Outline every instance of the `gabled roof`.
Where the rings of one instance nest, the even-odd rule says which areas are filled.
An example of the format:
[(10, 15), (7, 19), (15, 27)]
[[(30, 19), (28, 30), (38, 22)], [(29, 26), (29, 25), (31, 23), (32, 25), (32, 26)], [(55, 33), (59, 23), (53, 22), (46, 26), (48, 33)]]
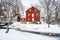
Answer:
[(31, 8), (32, 12), (33, 10), (37, 10), (40, 11), (40, 10), (33, 6), (32, 6), (28, 9), (27, 8), (26, 12), (30, 10)]

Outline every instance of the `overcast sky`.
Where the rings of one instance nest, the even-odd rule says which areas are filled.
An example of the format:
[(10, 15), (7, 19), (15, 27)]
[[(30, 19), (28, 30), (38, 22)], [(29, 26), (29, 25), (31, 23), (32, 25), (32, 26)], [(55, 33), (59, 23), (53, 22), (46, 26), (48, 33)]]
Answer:
[(25, 7), (29, 7), (31, 5), (37, 4), (38, 5), (39, 4), (38, 0), (21, 0), (21, 1), (24, 6)]

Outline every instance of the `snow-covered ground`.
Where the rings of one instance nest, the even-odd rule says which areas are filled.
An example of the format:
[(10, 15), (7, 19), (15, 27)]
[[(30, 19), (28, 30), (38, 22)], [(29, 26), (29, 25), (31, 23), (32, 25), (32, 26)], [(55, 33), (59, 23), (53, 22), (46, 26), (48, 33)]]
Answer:
[(21, 32), (13, 29), (10, 29), (10, 30), (7, 34), (5, 33), (6, 29), (0, 29), (0, 40), (60, 40), (60, 37), (54, 37), (41, 35), (34, 34), (25, 32)]
[(50, 27), (49, 29), (47, 24), (22, 24), (19, 22), (15, 22), (8, 27), (12, 27), (16, 29), (19, 28), (22, 30), (26, 30), (31, 31), (39, 32), (52, 33), (56, 33), (60, 34), (60, 27), (57, 25), (50, 25)]

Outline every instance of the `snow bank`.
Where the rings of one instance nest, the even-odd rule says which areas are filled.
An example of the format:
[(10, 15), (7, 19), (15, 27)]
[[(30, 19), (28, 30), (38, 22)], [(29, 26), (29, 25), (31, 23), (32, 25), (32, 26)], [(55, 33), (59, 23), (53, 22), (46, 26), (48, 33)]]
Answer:
[(39, 32), (52, 33), (59, 33), (60, 35), (60, 27), (57, 26), (59, 25), (50, 25), (50, 27), (49, 29), (47, 24), (22, 24), (19, 22), (15, 22), (8, 27), (11, 27), (17, 29), (18, 28), (22, 30), (26, 30), (31, 31)]

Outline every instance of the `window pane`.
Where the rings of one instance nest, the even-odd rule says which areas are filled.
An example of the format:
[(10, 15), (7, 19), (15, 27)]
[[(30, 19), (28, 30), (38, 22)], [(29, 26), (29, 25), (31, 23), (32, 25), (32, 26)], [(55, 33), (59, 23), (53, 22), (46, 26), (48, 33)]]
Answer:
[(27, 15), (30, 16), (30, 13)]
[(29, 10), (30, 12), (32, 11), (30, 10)]
[(38, 16), (38, 13), (35, 15)]
[(37, 12), (37, 10), (34, 11)]
[(30, 21), (30, 18), (28, 18), (28, 21)]
[(34, 17), (34, 14), (32, 14), (32, 17)]

